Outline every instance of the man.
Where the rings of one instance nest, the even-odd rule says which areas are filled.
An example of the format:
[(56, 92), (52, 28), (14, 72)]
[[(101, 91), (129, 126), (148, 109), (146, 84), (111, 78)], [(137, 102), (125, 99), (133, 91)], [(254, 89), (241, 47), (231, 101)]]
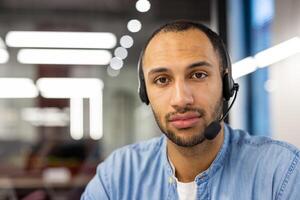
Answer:
[(88, 185), (81, 199), (141, 200), (150, 199), (156, 200), (179, 199), (206, 199), (237, 200), (300, 199), (300, 153), (298, 149), (288, 144), (263, 137), (252, 137), (240, 130), (234, 130), (224, 123), (223, 119), (228, 111), (223, 114), (223, 102), (229, 100), (237, 90), (237, 85), (232, 82), (230, 62), (227, 53), (219, 36), (203, 25), (189, 21), (176, 21), (167, 24), (155, 31), (147, 43), (141, 56), (139, 69), (140, 87), (140, 96), (143, 102), (150, 104), (157, 123), (164, 135), (148, 141), (124, 147), (111, 154), (98, 168), (95, 176)]

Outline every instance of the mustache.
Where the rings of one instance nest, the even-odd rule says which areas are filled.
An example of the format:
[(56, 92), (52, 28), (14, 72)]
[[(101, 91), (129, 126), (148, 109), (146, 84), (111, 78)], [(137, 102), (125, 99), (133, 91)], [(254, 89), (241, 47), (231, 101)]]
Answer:
[(200, 108), (195, 108), (186, 107), (178, 109), (174, 112), (171, 112), (166, 115), (165, 117), (166, 121), (169, 121), (171, 117), (171, 116), (179, 114), (183, 114), (189, 112), (194, 112), (198, 113), (200, 117), (202, 117), (206, 115), (206, 114), (205, 110)]

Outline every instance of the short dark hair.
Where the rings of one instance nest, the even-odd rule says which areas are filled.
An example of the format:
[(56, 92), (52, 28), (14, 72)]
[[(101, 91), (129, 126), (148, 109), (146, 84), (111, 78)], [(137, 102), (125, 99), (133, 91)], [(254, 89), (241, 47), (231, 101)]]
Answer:
[(200, 23), (194, 21), (188, 20), (177, 20), (165, 24), (154, 31), (147, 41), (141, 53), (139, 61), (139, 65), (141, 65), (139, 71), (143, 72), (142, 66), (143, 64), (143, 57), (146, 49), (150, 42), (156, 35), (160, 33), (175, 32), (179, 32), (186, 31), (191, 29), (195, 29), (200, 31), (204, 33), (209, 39), (214, 49), (218, 54), (220, 60), (221, 70), (220, 70), (222, 75), (223, 74), (226, 67), (227, 68), (229, 64), (230, 66), (230, 60), (224, 43), (220, 36), (216, 33), (206, 26)]

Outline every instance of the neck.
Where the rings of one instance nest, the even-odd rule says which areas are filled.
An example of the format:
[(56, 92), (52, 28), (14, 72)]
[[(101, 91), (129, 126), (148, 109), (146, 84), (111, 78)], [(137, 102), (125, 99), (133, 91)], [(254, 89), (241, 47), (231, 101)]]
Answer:
[(167, 150), (169, 158), (173, 164), (175, 168), (175, 175), (180, 182), (190, 182), (194, 181), (196, 176), (202, 172), (207, 170), (216, 157), (223, 143), (224, 139), (224, 129), (222, 124), (222, 128), (219, 134), (212, 140), (206, 140), (199, 144), (192, 147), (182, 147), (175, 144), (169, 140), (167, 142)]

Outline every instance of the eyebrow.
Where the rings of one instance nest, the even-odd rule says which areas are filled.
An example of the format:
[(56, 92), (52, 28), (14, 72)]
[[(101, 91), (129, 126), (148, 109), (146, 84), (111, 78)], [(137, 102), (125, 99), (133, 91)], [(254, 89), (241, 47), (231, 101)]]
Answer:
[(211, 67), (213, 66), (209, 63), (205, 61), (201, 61), (199, 62), (193, 63), (190, 65), (188, 65), (188, 68), (191, 69), (196, 67), (205, 66)]
[(157, 73), (160, 73), (169, 71), (167, 68), (163, 67), (160, 67), (152, 69), (148, 72), (148, 76), (149, 75)]
[[(204, 66), (211, 67), (213, 66), (209, 63), (205, 61), (198, 61), (200, 62), (193, 63), (187, 66), (189, 67), (186, 68), (190, 69), (194, 69), (193, 68)], [(149, 75), (157, 73), (167, 72), (170, 70), (164, 67), (158, 67), (156, 68), (152, 69), (148, 72), (148, 76)]]

